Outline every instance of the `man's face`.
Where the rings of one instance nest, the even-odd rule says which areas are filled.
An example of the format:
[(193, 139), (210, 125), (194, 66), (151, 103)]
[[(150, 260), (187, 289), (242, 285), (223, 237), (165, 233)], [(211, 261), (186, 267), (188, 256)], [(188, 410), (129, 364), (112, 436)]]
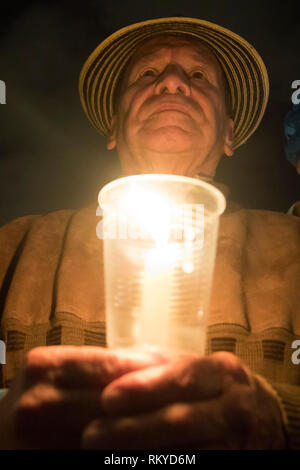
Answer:
[(113, 132), (108, 144), (109, 149), (117, 147), (124, 174), (151, 173), (171, 173), (192, 176), (199, 173), (208, 176), (213, 176), (222, 154), (232, 155), (233, 122), (226, 114), (224, 85), (220, 66), (211, 51), (198, 41), (172, 36), (160, 36), (146, 42), (139, 48), (131, 60), (123, 81), (117, 112), (113, 119)]

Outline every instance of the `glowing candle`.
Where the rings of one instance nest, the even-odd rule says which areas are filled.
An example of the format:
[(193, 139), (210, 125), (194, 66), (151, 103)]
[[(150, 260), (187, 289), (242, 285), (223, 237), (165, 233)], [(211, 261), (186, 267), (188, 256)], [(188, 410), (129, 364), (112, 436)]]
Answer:
[[(104, 239), (105, 290), (106, 297), (107, 339), (108, 346), (113, 348), (126, 347), (156, 347), (171, 350), (187, 350), (204, 354), (206, 321), (214, 260), (219, 215), (224, 211), (226, 202), (223, 194), (207, 183), (191, 178), (174, 175), (151, 175), (127, 176), (110, 183), (103, 188), (99, 195), (99, 202), (104, 212), (104, 218), (115, 226), (108, 233), (113, 236)], [(205, 239), (204, 236), (204, 206), (206, 211)]]
[(143, 291), (140, 314), (140, 334), (139, 341), (144, 345), (162, 347), (168, 347), (168, 341), (169, 323), (172, 280), (172, 273), (178, 257), (178, 247), (173, 243), (148, 250), (145, 254), (145, 261), (144, 282)]

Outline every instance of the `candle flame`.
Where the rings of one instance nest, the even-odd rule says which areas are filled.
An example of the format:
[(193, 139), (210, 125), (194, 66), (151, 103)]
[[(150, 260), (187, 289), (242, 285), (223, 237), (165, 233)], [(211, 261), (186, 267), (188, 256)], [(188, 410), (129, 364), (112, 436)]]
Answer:
[(155, 240), (157, 246), (165, 246), (168, 241), (170, 235), (172, 211), (175, 209), (172, 206), (171, 200), (154, 190), (142, 187), (134, 183), (133, 183), (122, 199), (120, 206), (121, 211), (126, 214), (131, 224), (137, 225), (141, 230), (143, 235), (150, 236)]

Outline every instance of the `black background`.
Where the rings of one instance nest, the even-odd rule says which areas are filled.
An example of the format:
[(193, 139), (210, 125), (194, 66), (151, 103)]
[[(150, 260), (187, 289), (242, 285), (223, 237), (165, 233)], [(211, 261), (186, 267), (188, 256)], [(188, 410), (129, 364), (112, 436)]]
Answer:
[(300, 19), (298, 1), (271, 2), (255, 0), (251, 1), (154, 0), (146, 2), (141, 0), (63, 1), (32, 1), (0, 6), (1, 23), (0, 40), (0, 79), (6, 82), (6, 104), (0, 106), (0, 224), (19, 216), (67, 208), (79, 208), (97, 200), (97, 195), (103, 184), (119, 176), (120, 170), (116, 153), (106, 151), (104, 139), (93, 129), (82, 111), (78, 93), (78, 79), (81, 67), (92, 50), (107, 36), (119, 28), (138, 21), (168, 16), (188, 16), (202, 18), (222, 25), (241, 35), (257, 49), (267, 66), (270, 80), (270, 99), (263, 121), (258, 129), (246, 145), (237, 150), (233, 158), (223, 157), (215, 179), (230, 185), (232, 198), (248, 208), (287, 211), (291, 204), (300, 198), (300, 177), (293, 166), (285, 160), (283, 122), (284, 116), (291, 107), (292, 82), (300, 78)]

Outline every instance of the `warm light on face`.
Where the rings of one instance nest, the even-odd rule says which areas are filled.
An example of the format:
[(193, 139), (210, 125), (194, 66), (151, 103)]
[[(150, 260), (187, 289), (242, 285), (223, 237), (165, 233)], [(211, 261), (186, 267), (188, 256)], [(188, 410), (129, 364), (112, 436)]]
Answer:
[(197, 174), (213, 177), (217, 166), (223, 153), (232, 154), (231, 143), (232, 123), (227, 115), (222, 70), (218, 61), (210, 49), (198, 41), (164, 34), (146, 41), (134, 54), (127, 66), (120, 88), (115, 109), (111, 136), (108, 145), (108, 149), (117, 148), (124, 175), (155, 173), (193, 176)]

